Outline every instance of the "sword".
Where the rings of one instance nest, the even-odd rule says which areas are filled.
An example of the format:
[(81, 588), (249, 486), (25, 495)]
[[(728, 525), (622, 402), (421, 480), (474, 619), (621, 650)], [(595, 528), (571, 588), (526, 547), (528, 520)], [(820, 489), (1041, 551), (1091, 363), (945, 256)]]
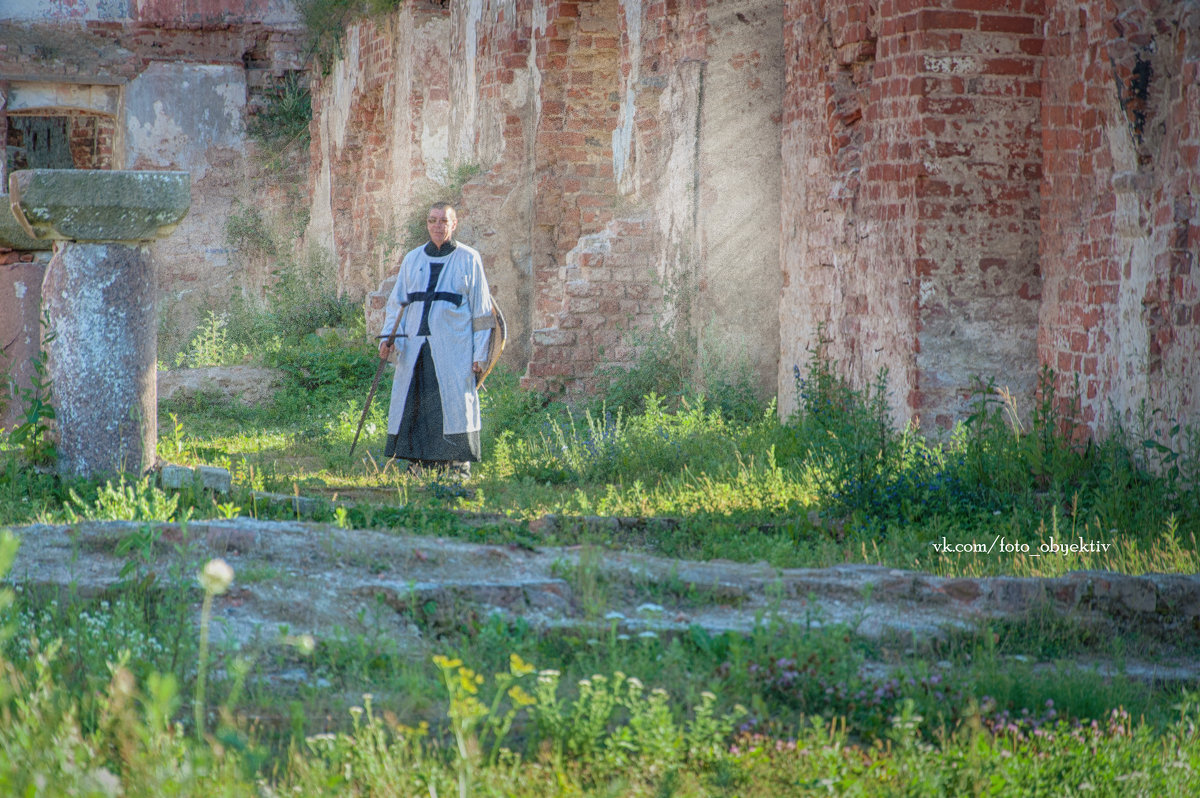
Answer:
[[(379, 362), (370, 391), (366, 400), (350, 452), (350, 457), (352, 457), (369, 410), (370, 405), (387, 362), (387, 357), (380, 357)], [(406, 303), (401, 306), (391, 332), (386, 336), (378, 336), (382, 338), (386, 337), (388, 346), (393, 345), (406, 308), (412, 303)], [(404, 334), (398, 337), (406, 337)]]

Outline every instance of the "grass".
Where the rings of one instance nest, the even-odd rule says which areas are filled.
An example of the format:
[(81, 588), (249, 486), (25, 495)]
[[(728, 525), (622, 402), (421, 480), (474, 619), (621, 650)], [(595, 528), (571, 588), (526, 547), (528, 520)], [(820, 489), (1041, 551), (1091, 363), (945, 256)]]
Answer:
[[(29, 602), (8, 590), (0, 602), (13, 603), (0, 660), (5, 688), (0, 695), (0, 782), (9, 794), (23, 794), (36, 782), (53, 794), (264, 794), (344, 795), (437, 794), (783, 795), (813, 792), (954, 795), (991, 790), (1010, 795), (1106, 790), (1131, 783), (1143, 795), (1191, 794), (1200, 783), (1196, 696), (1064, 666), (1047, 672), (1003, 654), (989, 629), (942, 642), (940, 650), (915, 658), (854, 638), (843, 628), (799, 624), (775, 616), (750, 633), (713, 635), (695, 626), (685, 634), (628, 638), (613, 631), (593, 639), (539, 632), (521, 622), (492, 617), (432, 643), (433, 657), (415, 657), (387, 639), (355, 634), (318, 642), (312, 652), (276, 653), (310, 675), (292, 686), (260, 680), (256, 663), (226, 656), (228, 676), (212, 685), (212, 710), (189, 728), (210, 727), (208, 735), (189, 734), (187, 719), (206, 703), (194, 669), (196, 628), (187, 631), (189, 660), (173, 671), (156, 645), (129, 631), (120, 642), (114, 637), (136, 613), (118, 608), (108, 624), (72, 611), (28, 621)], [(865, 671), (868, 660), (887, 663), (883, 670)], [(200, 696), (187, 705), (188, 685)]]
[[(1162, 438), (1117, 429), (1102, 440), (1080, 445), (1044, 373), (1039, 403), (1026, 420), (989, 384), (977, 385), (973, 415), (944, 440), (893, 427), (885, 414), (886, 374), (865, 390), (849, 386), (819, 351), (796, 373), (802, 407), (783, 422), (770, 404), (747, 405), (749, 392), (720, 389), (733, 404), (679, 384), (632, 398), (629, 379), (590, 405), (569, 406), (520, 389), (516, 375), (498, 369), (484, 391), (484, 457), (467, 485), (411, 477), (370, 457), (382, 444), (386, 399), (372, 405), (360, 460), (347, 457), (375, 364), (363, 335), (318, 338), (293, 311), (226, 323), (210, 317), (179, 362), (223, 361), (255, 331), (271, 331), (266, 361), (284, 372), (284, 386), (268, 406), (246, 407), (211, 396), (182, 399), (160, 407), (160, 457), (173, 463), (229, 467), (235, 490), (220, 500), (195, 489), (166, 494), (147, 480), (67, 480), (29, 465), (21, 442), (0, 435), (0, 526), (121, 517), (141, 525), (119, 543), (126, 563), (120, 586), (101, 598), (48, 593), (17, 580), (0, 594), (0, 789), (22, 795), (40, 780), (54, 794), (784, 795), (823, 792), (873, 794), (1195, 793), (1200, 781), (1197, 697), (1174, 685), (1143, 682), (1120, 673), (1124, 658), (1180, 656), (1188, 644), (1127, 635), (1112, 640), (1049, 611), (926, 640), (859, 638), (852, 628), (767, 612), (752, 632), (715, 634), (701, 629), (630, 636), (606, 612), (614, 595), (633, 592), (648, 601), (686, 607), (728, 600), (677, 580), (616, 582), (597, 566), (609, 548), (798, 568), (862, 562), (954, 575), (1055, 576), (1081, 567), (1128, 572), (1199, 573), (1196, 464)], [(324, 498), (312, 517), (347, 528), (405, 529), (481, 542), (583, 545), (578, 560), (559, 569), (585, 609), (586, 625), (553, 633), (513, 620), (428, 601), (410, 608), (422, 645), (402, 646), (363, 614), (327, 640), (286, 635), (287, 646), (242, 653), (205, 639), (194, 618), (205, 597), (191, 570), (155, 568), (164, 546), (161, 523), (230, 516), (295, 517), (293, 507), (260, 499), (263, 492)], [(1038, 550), (1052, 541), (1106, 543), (1106, 549), (1066, 555)], [(237, 576), (243, 584), (283, 578), (268, 566)], [(1114, 674), (1081, 665), (1100, 656), (1117, 666)], [(992, 545), (991, 552), (949, 551), (949, 544)], [(272, 301), (291, 303), (286, 281)]]

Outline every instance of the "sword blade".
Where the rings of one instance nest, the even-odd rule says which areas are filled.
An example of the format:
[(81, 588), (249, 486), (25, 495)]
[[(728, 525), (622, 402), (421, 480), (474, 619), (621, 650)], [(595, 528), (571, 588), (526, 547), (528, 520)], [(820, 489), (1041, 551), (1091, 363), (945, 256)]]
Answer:
[[(387, 362), (387, 357), (380, 357), (376, 372), (368, 395), (366, 399), (350, 452), (350, 457), (352, 458), (369, 410), (370, 405)], [(389, 345), (393, 344), (405, 312), (410, 303), (402, 305), (392, 329), (386, 340)]]
[(369, 410), (370, 405), (387, 362), (386, 358), (381, 357), (368, 395), (366, 399), (350, 452), (350, 457), (352, 458)]

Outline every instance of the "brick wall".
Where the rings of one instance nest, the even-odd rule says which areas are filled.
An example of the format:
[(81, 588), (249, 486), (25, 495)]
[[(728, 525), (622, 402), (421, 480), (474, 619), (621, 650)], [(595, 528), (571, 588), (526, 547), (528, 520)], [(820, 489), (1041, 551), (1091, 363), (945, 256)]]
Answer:
[(957, 0), (893, 2), (788, 3), (789, 51), (784, 136), (783, 355), (779, 389), (783, 409), (796, 406), (791, 365), (803, 365), (822, 330), (829, 355), (861, 384), (888, 369), (894, 415), (946, 427), (965, 415), (972, 375), (994, 376), (1021, 397), (1032, 394), (1039, 283), (1037, 258), (1040, 151), (1038, 136), (1041, 2)]
[(115, 153), (116, 125), (112, 117), (100, 115), (76, 115), (71, 117), (70, 138), (70, 147), (75, 168), (82, 169), (113, 169)]
[[(385, 277), (395, 272), (403, 245), (404, 227), (418, 197), (426, 197), (449, 156), (444, 135), (449, 123), (448, 12), (436, 3), (408, 3), (392, 17), (351, 25), (345, 41), (345, 58), (335, 63), (329, 74), (315, 77), (312, 86), (314, 121), (311, 129), (309, 202), (313, 216), (306, 233), (307, 243), (330, 250), (337, 264), (340, 289), (352, 296), (361, 298), (377, 290)], [(369, 322), (380, 313), (385, 296), (371, 296), (368, 300)], [(440, 131), (441, 141), (430, 141), (430, 131)]]
[[(599, 365), (633, 363), (629, 331), (686, 319), (699, 340), (713, 333), (730, 352), (744, 346), (787, 414), (795, 405), (793, 366), (802, 366), (821, 333), (838, 367), (862, 385), (887, 368), (896, 419), (919, 418), (928, 429), (948, 427), (966, 414), (974, 376), (993, 377), (1031, 407), (1040, 365), (1053, 367), (1064, 408), (1077, 399), (1086, 430), (1133, 422), (1142, 406), (1161, 409), (1162, 418), (1196, 419), (1200, 370), (1200, 295), (1196, 273), (1200, 114), (1197, 4), (1123, 0), (493, 0), (449, 5), (407, 2), (392, 17), (351, 27), (344, 60), (315, 80), (307, 243), (333, 251), (343, 291), (366, 296), (377, 315), (408, 219), (447, 179), (447, 166), (475, 165), (479, 173), (464, 187), (460, 237), (480, 249), (513, 333), (507, 358), (535, 389), (594, 390)], [(78, 4), (85, 24), (0, 27), (0, 78), (136, 86), (160, 59), (244, 73), (250, 109), (268, 79), (298, 65), (293, 29), (253, 19), (276, 8), (215, 0), (175, 3), (141, 2), (129, 18), (113, 19), (93, 4)], [(222, 218), (241, 195), (269, 206), (288, 192), (244, 166), (245, 148), (221, 144), (188, 163), (199, 195), (172, 251), (164, 290), (197, 291), (212, 274), (234, 280), (229, 254), (220, 248)], [(73, 145), (80, 155), (123, 168), (175, 153), (165, 138), (121, 164), (128, 131), (81, 127)]]
[(333, 250), (337, 254), (339, 284), (355, 295), (379, 277), (377, 268), (372, 268), (377, 240), (384, 235), (390, 215), (386, 214), (389, 181), (393, 164), (384, 155), (388, 128), (393, 124), (405, 124), (384, 109), (385, 89), (391, 79), (394, 62), (393, 39), (388, 28), (365, 25), (356, 27), (350, 32), (348, 48), (359, 53), (360, 79), (356, 84), (340, 147), (332, 154), (330, 200), (335, 221), (333, 228)]
[[(587, 282), (593, 271), (612, 264), (611, 248), (601, 241), (584, 242), (586, 237), (597, 235), (613, 217), (612, 199), (618, 194), (613, 176), (612, 131), (617, 127), (619, 107), (609, 94), (617, 87), (621, 60), (619, 6), (615, 0), (547, 3), (545, 26), (534, 40), (536, 67), (540, 75), (540, 109), (533, 147), (535, 178), (531, 235), (532, 297), (530, 356), (524, 385), (536, 389), (583, 390), (587, 379), (594, 378), (598, 341), (593, 340), (599, 327), (609, 327), (617, 310), (614, 295), (621, 290)], [(642, 227), (628, 226), (625, 233), (641, 232)], [(625, 241), (627, 248), (636, 248), (635, 242)], [(602, 307), (600, 293), (606, 294)]]
[[(382, 104), (367, 91), (376, 78), (364, 65), (369, 37), (411, 38), (414, 48), (430, 36), (413, 23), (352, 30), (346, 60), (319, 84), (315, 96), (313, 220), (309, 238), (335, 240), (339, 263), (360, 260), (382, 270), (377, 290), (368, 294), (368, 326), (377, 326), (397, 262), (369, 249), (390, 223), (370, 223), (372, 202), (349, 198), (349, 187), (371, 194), (363, 162), (387, 163), (395, 216), (412, 214), (440, 180), (438, 163), (472, 164), (480, 170), (462, 189), (459, 238), (481, 250), (494, 294), (506, 313), (511, 338), (504, 357), (533, 388), (576, 393), (595, 389), (598, 365), (632, 365), (636, 354), (629, 344), (638, 330), (684, 318), (699, 338), (732, 363), (740, 356), (772, 387), (777, 366), (778, 233), (766, 220), (778, 217), (779, 173), (778, 129), (782, 86), (782, 2), (685, 0), (487, 0), (449, 7), (449, 53), (425, 49), (426, 61), (442, 66), (442, 72), (421, 72), (422, 55), (393, 43), (396, 65), (389, 77), (381, 74)], [(369, 120), (393, 93), (422, 100), (409, 105), (411, 128), (397, 121), (380, 126)], [(346, 142), (379, 128), (384, 143), (364, 146), (357, 157), (346, 156)], [(406, 173), (395, 158), (404, 152), (412, 169)], [(357, 276), (342, 283), (351, 291)]]
[[(646, 329), (654, 324), (663, 299), (661, 290), (649, 282), (638, 267), (645, 262), (644, 244), (652, 235), (652, 224), (643, 220), (622, 219), (612, 222), (603, 232), (583, 236), (567, 255), (566, 262), (553, 281), (561, 292), (550, 318), (552, 324), (533, 331), (532, 342), (535, 357), (530, 360), (523, 383), (527, 386), (539, 390), (594, 393), (602, 384), (601, 367), (619, 367), (632, 365), (637, 353), (622, 329)], [(612, 324), (619, 319), (623, 325)]]
[(34, 373), (29, 359), (38, 353), (40, 342), (40, 303), (42, 278), (50, 258), (50, 252), (23, 252), (0, 248), (0, 284), (5, 290), (0, 293), (0, 429), (10, 429), (20, 421), (24, 408), (20, 400), (23, 392), (30, 388), (30, 378)]
[(1196, 419), (1200, 373), (1196, 275), (1200, 117), (1196, 84), (1200, 11), (1192, 3), (951, 0), (932, 2), (788, 2), (786, 11), (787, 77), (783, 140), (784, 199), (781, 408), (796, 406), (789, 364), (805, 359), (821, 324), (831, 356), (861, 385), (881, 366), (890, 369), (894, 415), (944, 427), (965, 417), (973, 374), (1012, 388), (1027, 413), (1035, 400), (1040, 366), (1052, 368), (1060, 411), (1082, 422), (1081, 433), (1106, 433), (1115, 422), (1135, 426), (1139, 415), (1157, 408), (1159, 421)]
[(788, 414), (796, 405), (795, 367), (803, 370), (812, 350), (824, 339), (827, 354), (860, 383), (867, 383), (880, 368), (889, 368), (895, 410), (907, 407), (917, 387), (917, 224), (913, 143), (923, 137), (911, 127), (920, 121), (917, 96), (910, 91), (901, 58), (913, 58), (908, 32), (899, 30), (895, 17), (869, 3), (786, 2), (785, 7), (785, 86), (782, 137), (782, 294), (780, 304), (781, 355), (778, 388), (781, 413)]
[(1066, 411), (1078, 401), (1080, 419), (1093, 431), (1118, 423), (1137, 427), (1139, 411), (1158, 409), (1157, 426), (1169, 431), (1172, 419), (1197, 420), (1200, 383), (1200, 310), (1196, 266), (1200, 235), (1200, 9), (1194, 3), (1125, 2), (1047, 2), (1042, 141), (1045, 157), (1041, 227), (1041, 261), (1045, 291), (1040, 317), (1039, 358), (1058, 371), (1058, 393)]

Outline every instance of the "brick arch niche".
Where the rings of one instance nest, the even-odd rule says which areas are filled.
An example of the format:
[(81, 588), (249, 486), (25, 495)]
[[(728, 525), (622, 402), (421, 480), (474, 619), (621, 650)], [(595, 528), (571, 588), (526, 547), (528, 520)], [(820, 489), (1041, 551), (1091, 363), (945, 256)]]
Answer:
[(8, 118), (6, 137), (6, 173), (21, 169), (47, 168), (60, 169), (113, 169), (112, 143), (115, 133), (115, 118), (108, 115), (78, 112), (60, 114), (48, 113), (14, 115)]
[(4, 184), (13, 170), (35, 168), (86, 169), (120, 169), (118, 143), (119, 131), (117, 119), (121, 98), (120, 86), (32, 82), (12, 82), (0, 86), (0, 132), (5, 143)]

